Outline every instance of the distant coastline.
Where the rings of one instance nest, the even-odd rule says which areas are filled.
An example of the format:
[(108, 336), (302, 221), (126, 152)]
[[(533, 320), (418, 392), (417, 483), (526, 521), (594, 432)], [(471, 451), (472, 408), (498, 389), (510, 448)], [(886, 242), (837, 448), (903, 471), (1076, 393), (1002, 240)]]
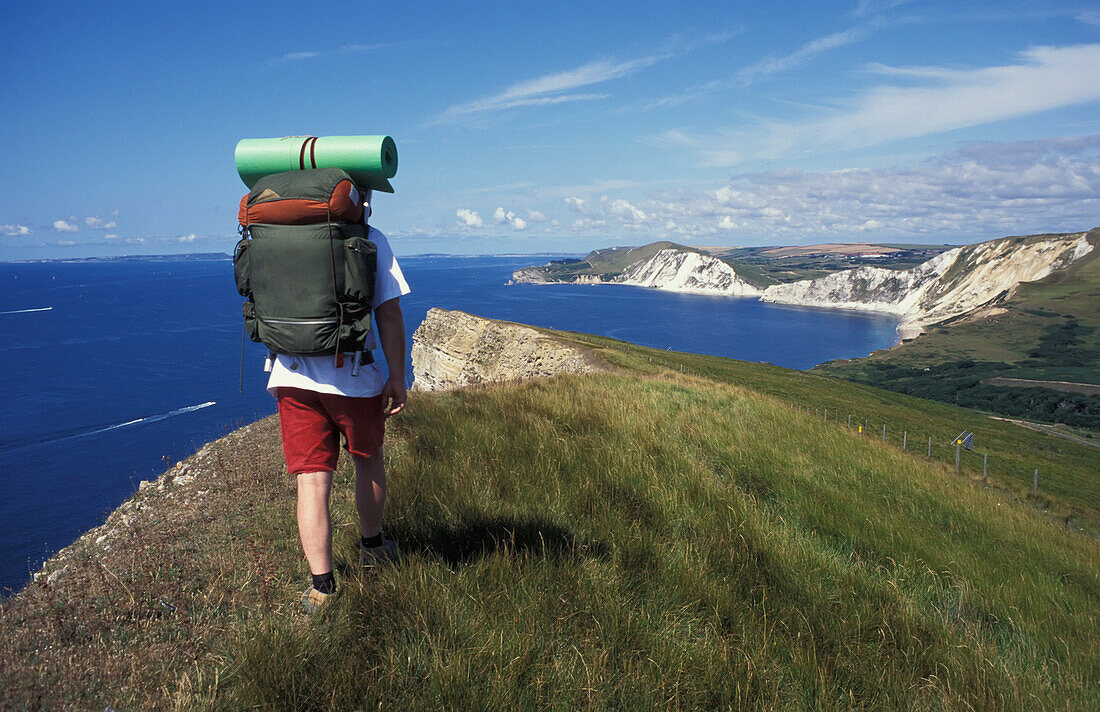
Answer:
[(4, 261), (5, 264), (65, 263), (131, 262), (142, 261), (168, 262), (175, 261), (198, 261), (229, 260), (233, 257), (227, 253), (181, 253), (177, 254), (163, 254), (106, 256), (75, 258), (60, 258), (38, 259), (16, 260)]

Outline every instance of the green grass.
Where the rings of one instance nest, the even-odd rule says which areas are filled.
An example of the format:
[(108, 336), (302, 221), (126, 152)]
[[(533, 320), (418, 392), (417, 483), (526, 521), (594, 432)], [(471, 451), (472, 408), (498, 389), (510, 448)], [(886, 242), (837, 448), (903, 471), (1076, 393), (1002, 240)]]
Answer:
[[(142, 536), (110, 562), (126, 587), (94, 586), (92, 596), (67, 596), (64, 579), (48, 600), (59, 622), (34, 633), (46, 596), (36, 583), (0, 615), (5, 647), (40, 667), (9, 665), (0, 675), (7, 690), (32, 690), (49, 706), (136, 708), (219, 710), (483, 709), (1078, 710), (1100, 706), (1100, 555), (1096, 543), (1035, 508), (987, 489), (945, 466), (794, 409), (797, 401), (831, 397), (856, 403), (872, 414), (927, 420), (930, 428), (949, 428), (961, 411), (854, 384), (767, 366), (650, 350), (607, 339), (565, 335), (596, 350), (620, 372), (436, 394), (415, 394), (387, 437), (391, 488), (385, 524), (406, 552), (401, 562), (359, 582), (347, 571), (356, 554), (350, 467), (342, 465), (333, 499), (336, 563), (344, 589), (330, 613), (311, 620), (293, 614), (294, 595), (308, 580), (295, 537), (292, 492), (278, 475), (281, 464), (273, 420), (215, 445), (218, 467), (196, 485), (213, 493), (210, 503), (177, 520), (162, 515), (145, 532), (159, 547), (141, 554)], [(135, 615), (166, 594), (188, 615)], [(105, 611), (128, 613), (103, 629), (88, 622)], [(81, 620), (90, 633), (57, 634), (68, 620)], [(114, 676), (69, 677), (97, 665)]]

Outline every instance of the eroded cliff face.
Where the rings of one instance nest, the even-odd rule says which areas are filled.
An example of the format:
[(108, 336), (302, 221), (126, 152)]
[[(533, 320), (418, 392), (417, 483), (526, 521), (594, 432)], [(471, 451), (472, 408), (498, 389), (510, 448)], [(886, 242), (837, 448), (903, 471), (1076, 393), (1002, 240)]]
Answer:
[(541, 269), (537, 267), (527, 267), (513, 272), (512, 278), (508, 284), (548, 284), (552, 283)]
[(435, 391), (490, 383), (551, 376), (563, 373), (584, 373), (602, 371), (606, 368), (586, 351), (525, 326), (482, 318), (461, 312), (432, 308), (413, 336), (412, 357), (414, 376), (413, 390)]
[(1002, 296), (1009, 295), (1023, 282), (1039, 280), (1085, 256), (1093, 249), (1085, 233), (1041, 238), (1008, 238), (949, 250), (914, 268), (905, 270), (865, 267), (834, 273), (820, 278), (772, 286), (763, 291), (762, 301), (813, 306), (870, 310), (896, 314), (901, 318), (898, 330), (900, 338), (911, 338), (921, 333), (930, 325), (970, 312)]
[(541, 267), (529, 267), (514, 271), (509, 284), (545, 284), (560, 283), (583, 284), (618, 284), (647, 287), (676, 292), (733, 296), (760, 296), (763, 291), (743, 280), (730, 265), (715, 257), (697, 252), (669, 248), (661, 250), (648, 259), (638, 261), (630, 265), (620, 274), (613, 276), (583, 274), (561, 279), (549, 279)]
[(763, 292), (742, 279), (730, 265), (712, 256), (694, 252), (670, 249), (660, 251), (648, 260), (633, 264), (612, 281), (616, 283), (649, 287), (679, 292), (736, 296), (758, 296)]

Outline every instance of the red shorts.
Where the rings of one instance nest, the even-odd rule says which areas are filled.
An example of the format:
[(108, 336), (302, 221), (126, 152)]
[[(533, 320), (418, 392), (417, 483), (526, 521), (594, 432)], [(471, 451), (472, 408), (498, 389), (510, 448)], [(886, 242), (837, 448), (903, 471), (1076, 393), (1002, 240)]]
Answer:
[(339, 455), (339, 434), (343, 434), (346, 442), (345, 447), (351, 454), (366, 457), (375, 456), (383, 442), (385, 420), (382, 410), (382, 396), (363, 398), (321, 393), (289, 387), (278, 387), (277, 396), (283, 447), (289, 475), (335, 470)]

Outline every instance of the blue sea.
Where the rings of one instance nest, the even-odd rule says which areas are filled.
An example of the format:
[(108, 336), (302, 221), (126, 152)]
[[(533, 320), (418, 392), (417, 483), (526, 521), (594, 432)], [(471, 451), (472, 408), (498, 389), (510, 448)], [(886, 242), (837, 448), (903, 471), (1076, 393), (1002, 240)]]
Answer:
[[(235, 290), (229, 258), (214, 260), (0, 263), (0, 370), (3, 386), (0, 401), (0, 590), (18, 590), (47, 557), (105, 519), (137, 486), (226, 432), (274, 412), (274, 401), (265, 392), (264, 347), (246, 343), (241, 393), (241, 300)], [(462, 310), (473, 314), (548, 327), (604, 335), (659, 348), (718, 355), (803, 369), (834, 358), (860, 356), (895, 343), (895, 320), (881, 315), (770, 305), (747, 299), (676, 294), (627, 286), (526, 285), (504, 286), (514, 269), (545, 261), (529, 257), (420, 257), (400, 260), (413, 292), (402, 300), (409, 339), (431, 306)]]

